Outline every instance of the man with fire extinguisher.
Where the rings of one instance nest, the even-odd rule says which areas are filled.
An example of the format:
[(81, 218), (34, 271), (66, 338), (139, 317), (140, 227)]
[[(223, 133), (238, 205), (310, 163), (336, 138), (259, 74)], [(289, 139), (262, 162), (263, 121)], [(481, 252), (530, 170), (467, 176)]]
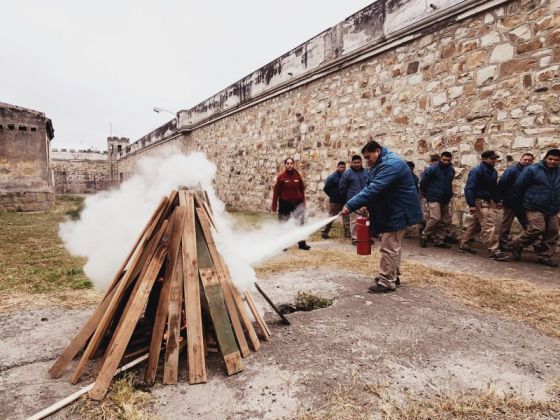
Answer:
[(347, 202), (341, 213), (345, 215), (366, 206), (371, 217), (370, 231), (373, 235), (381, 233), (380, 248), (381, 257), (379, 274), (375, 279), (375, 283), (368, 290), (372, 293), (380, 293), (393, 292), (400, 283), (399, 274), (400, 274), (401, 244), (407, 227), (423, 222), (423, 217), (417, 195), (414, 179), (406, 162), (395, 153), (375, 141), (371, 141), (362, 148), (362, 153), (370, 168), (365, 188), (357, 195)]

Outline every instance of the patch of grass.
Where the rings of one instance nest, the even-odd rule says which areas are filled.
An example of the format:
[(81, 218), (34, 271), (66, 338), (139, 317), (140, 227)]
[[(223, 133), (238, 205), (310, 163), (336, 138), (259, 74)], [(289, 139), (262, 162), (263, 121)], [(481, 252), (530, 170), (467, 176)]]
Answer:
[[(404, 261), (401, 265), (406, 282), (422, 287), (434, 286), (463, 304), (494, 314), (527, 323), (547, 335), (560, 339), (560, 289), (541, 288), (526, 281), (483, 277), (459, 273), (445, 272), (428, 267), (421, 264)], [(313, 249), (304, 253), (290, 250), (279, 257), (259, 265), (256, 270), (259, 275), (283, 272), (302, 266), (319, 269), (328, 267), (371, 276), (375, 276), (379, 263), (379, 252), (375, 248), (370, 257), (359, 256), (354, 252), (341, 249)]]
[(332, 305), (334, 299), (322, 298), (311, 293), (307, 292), (299, 291), (294, 300), (296, 310), (303, 311), (309, 311), (328, 307)]
[[(391, 391), (387, 385), (378, 383), (368, 383), (354, 375), (350, 383), (343, 386), (337, 385), (327, 403), (311, 412), (299, 416), (301, 420), (322, 419), (368, 419), (373, 417), (390, 420), (452, 419), (474, 420), (483, 419), (500, 419), (507, 420), (545, 418), (558, 418), (560, 414), (560, 395), (557, 391), (558, 385), (552, 388), (550, 392), (551, 399), (545, 400), (527, 400), (516, 394), (500, 395), (492, 390), (490, 386), (485, 390), (477, 390), (465, 392), (432, 393), (420, 396), (410, 392), (399, 392)], [(392, 392), (398, 395), (398, 399), (392, 396)]]
[(0, 213), (0, 274), (0, 295), (3, 299), (12, 294), (46, 294), (59, 293), (76, 289), (92, 288), (92, 284), (85, 275), (82, 269), (86, 259), (71, 256), (65, 248), (58, 235), (59, 224), (65, 220), (67, 214), (79, 214), (85, 200), (81, 197), (62, 196), (57, 198), (55, 206), (51, 211), (42, 213)]
[(237, 211), (231, 211), (227, 213), (233, 220), (235, 225), (234, 226), (235, 229), (257, 229), (261, 227), (265, 222), (277, 220), (276, 214), (259, 212)]
[(125, 374), (124, 376), (111, 384), (106, 398), (100, 402), (92, 400), (85, 395), (71, 407), (69, 415), (81, 418), (98, 419), (119, 419), (135, 420), (154, 419), (153, 406), (153, 398), (150, 393), (139, 390), (134, 387), (134, 374)]

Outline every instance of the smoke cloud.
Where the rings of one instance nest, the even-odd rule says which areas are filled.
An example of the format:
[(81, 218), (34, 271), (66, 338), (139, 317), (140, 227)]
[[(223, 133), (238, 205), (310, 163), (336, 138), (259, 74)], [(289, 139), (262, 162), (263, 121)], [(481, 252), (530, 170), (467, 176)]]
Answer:
[(161, 199), (173, 190), (182, 186), (192, 188), (201, 187), (207, 191), (219, 231), (215, 236), (217, 245), (229, 269), (235, 284), (241, 290), (251, 287), (256, 278), (253, 266), (280, 253), (285, 248), (310, 235), (335, 217), (311, 221), (300, 227), (292, 221), (281, 224), (275, 221), (266, 222), (261, 228), (250, 230), (237, 230), (234, 221), (225, 210), (224, 204), (218, 199), (213, 188), (216, 166), (201, 153), (181, 154), (176, 148), (168, 148), (157, 157), (145, 158), (139, 161), (134, 175), (122, 183), (118, 189), (98, 193), (87, 198), (79, 220), (66, 222), (60, 225), (59, 233), (67, 249), (74, 255), (86, 257), (87, 262), (83, 269), (97, 290), (105, 290)]

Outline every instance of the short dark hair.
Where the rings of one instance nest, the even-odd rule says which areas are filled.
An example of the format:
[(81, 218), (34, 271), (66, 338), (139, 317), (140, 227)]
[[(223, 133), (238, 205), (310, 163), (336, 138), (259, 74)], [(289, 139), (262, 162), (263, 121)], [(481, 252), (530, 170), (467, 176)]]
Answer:
[(344, 165), (346, 165), (346, 162), (344, 161), (339, 161), (337, 164), (337, 166)]
[(361, 151), (362, 154), (366, 152), (374, 152), (379, 149), (382, 149), (382, 145), (377, 142), (372, 140), (373, 141), (369, 141), (366, 145), (364, 145)]
[(499, 158), (499, 157), (494, 150), (486, 150), (488, 151), (484, 151), (481, 155), (482, 160), (483, 159), (491, 158)]
[(430, 162), (438, 162), (440, 159), (440, 155), (438, 154), (433, 154), (431, 155), (430, 156)]
[(441, 153), (441, 157), (445, 157), (452, 158), (452, 156), (451, 152), (447, 151), (445, 151)]
[(406, 161), (406, 162), (410, 169), (414, 169), (415, 167), (415, 166), (414, 162), (410, 161)]
[(523, 152), (522, 158), (526, 156), (529, 156), (533, 158), (534, 160), (534, 155), (532, 153), (528, 152), (524, 153)]
[(353, 155), (351, 159), (351, 161), (360, 160), (361, 162), (362, 158), (361, 156), (356, 154), (357, 155)]
[(548, 150), (545, 156), (545, 158), (549, 156), (551, 156), (560, 157), (560, 149), (552, 149)]
[(292, 160), (293, 163), (295, 163), (294, 159), (291, 157), (289, 157), (284, 160), (284, 164), (285, 164), (289, 161), (287, 160)]

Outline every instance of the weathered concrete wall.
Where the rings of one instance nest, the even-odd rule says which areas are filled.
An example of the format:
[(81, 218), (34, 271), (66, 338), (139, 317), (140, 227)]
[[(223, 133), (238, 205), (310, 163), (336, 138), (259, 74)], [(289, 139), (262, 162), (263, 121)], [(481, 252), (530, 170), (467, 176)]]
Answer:
[[(261, 99), (249, 98), (232, 111), (223, 111), (228, 101), (215, 98), (236, 97), (228, 89), (189, 111), (179, 112), (179, 129), (183, 130), (183, 140), (172, 139), (185, 150), (203, 150), (218, 166), (217, 191), (230, 207), (262, 211), (270, 206), (272, 184), (286, 156), (294, 156), (305, 180), (310, 203), (324, 206), (323, 182), (339, 159), (347, 159), (370, 139), (376, 139), (416, 163), (419, 171), (424, 167), (429, 154), (446, 150), (454, 152), (457, 171), (457, 211), (465, 209), (462, 192), (468, 169), (477, 163), (479, 153), (484, 149), (496, 148), (502, 156), (512, 155), (515, 160), (526, 150), (539, 154), (560, 144), (560, 0), (518, 0), (500, 5), (471, 16), (455, 14), (429, 27), (403, 35), (406, 41), (400, 45), (354, 57), (347, 67), (336, 69)], [(418, 2), (386, 1), (384, 26), (392, 24), (402, 28), (413, 14), (406, 8)], [(119, 171), (130, 173), (139, 157), (156, 153), (157, 146), (120, 157)], [(391, 5), (400, 10), (402, 21), (390, 20), (386, 10)], [(373, 18), (364, 25), (373, 25), (372, 33), (380, 27)], [(368, 45), (357, 48), (365, 51)], [(163, 138), (157, 145), (166, 144)], [(487, 7), (494, 2), (484, 2)]]
[(7, 104), (0, 103), (0, 211), (40, 211), (49, 209), (54, 203), (54, 196), (53, 175), (50, 168), (49, 143), (54, 134), (51, 122), (43, 113)]
[(111, 163), (107, 152), (89, 151), (66, 152), (51, 150), (51, 163), (55, 179), (55, 190), (57, 194), (81, 194), (94, 193), (99, 191), (108, 189), (114, 185), (111, 170)]

